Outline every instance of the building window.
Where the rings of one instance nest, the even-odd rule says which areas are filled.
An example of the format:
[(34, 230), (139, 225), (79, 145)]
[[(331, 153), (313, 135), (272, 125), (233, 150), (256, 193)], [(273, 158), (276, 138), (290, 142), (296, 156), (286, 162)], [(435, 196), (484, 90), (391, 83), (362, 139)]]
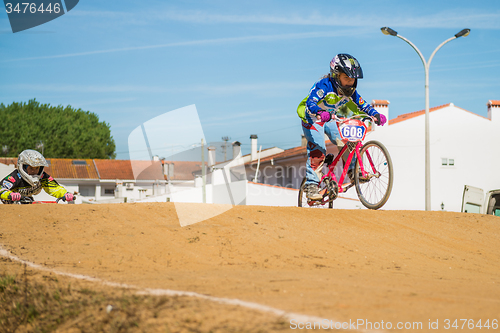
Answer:
[(114, 195), (115, 193), (115, 189), (104, 189), (104, 194), (107, 195)]
[(96, 188), (95, 185), (79, 185), (79, 190), (77, 191), (81, 194), (80, 195), (88, 197), (94, 197)]
[(85, 160), (73, 160), (72, 163), (74, 165), (85, 165), (83, 166), (87, 165), (87, 164)]
[(442, 166), (454, 166), (455, 164), (454, 159), (450, 158), (442, 158)]

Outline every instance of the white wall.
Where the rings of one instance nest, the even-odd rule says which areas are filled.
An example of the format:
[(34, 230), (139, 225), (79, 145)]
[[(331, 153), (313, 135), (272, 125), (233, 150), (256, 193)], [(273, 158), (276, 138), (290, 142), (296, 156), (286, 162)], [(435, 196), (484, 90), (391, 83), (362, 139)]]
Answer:
[[(250, 205), (275, 206), (287, 206), (296, 207), (298, 203), (298, 190), (294, 189), (251, 183), (245, 180), (229, 183), (228, 187), (226, 184), (212, 185), (210, 184), (206, 185), (206, 203), (215, 204)], [(166, 202), (168, 197), (172, 202), (187, 203), (185, 202), (202, 203), (202, 188), (198, 187), (185, 188), (172, 186), (172, 192), (167, 195), (147, 198), (137, 202)], [(360, 202), (356, 199), (347, 198), (347, 197), (339, 197), (334, 203), (334, 208), (345, 209), (359, 209), (364, 208)], [(228, 188), (230, 189), (233, 199), (230, 198)], [(351, 196), (355, 194), (355, 190), (351, 189)]]
[(247, 204), (246, 200), (248, 197), (248, 185), (246, 179), (241, 181), (231, 182), (227, 184), (212, 185), (211, 189), (212, 191), (212, 199), (211, 203), (220, 204), (243, 205)]
[(298, 190), (273, 186), (250, 183), (248, 183), (247, 189), (247, 193), (246, 204), (249, 205), (276, 206), (297, 206), (298, 200)]
[[(434, 111), (429, 113), (430, 131), (431, 198), (431, 210), (441, 210), (441, 202), (445, 205), (445, 211), (460, 211), (464, 185), (470, 185), (481, 188), (486, 191), (500, 188), (500, 176), (495, 174), (500, 164), (500, 155), (496, 146), (500, 140), (500, 122), (494, 122), (477, 115), (451, 105), (442, 109)], [(421, 210), (425, 209), (425, 157), (424, 114), (389, 126), (383, 129), (368, 134), (366, 140), (377, 140), (382, 142), (388, 149), (394, 165), (394, 184), (391, 196), (383, 209), (414, 209)], [(441, 166), (441, 158), (452, 158), (456, 161), (454, 166)]]
[(16, 169), (16, 166), (14, 165), (7, 165), (0, 163), (0, 179), (2, 179), (6, 177), (9, 174)]

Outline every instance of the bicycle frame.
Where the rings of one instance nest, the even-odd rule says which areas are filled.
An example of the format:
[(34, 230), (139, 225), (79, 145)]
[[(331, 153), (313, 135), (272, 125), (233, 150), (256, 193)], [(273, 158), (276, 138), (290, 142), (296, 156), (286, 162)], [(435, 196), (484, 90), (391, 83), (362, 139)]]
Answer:
[[(364, 178), (370, 178), (374, 176), (378, 176), (379, 174), (368, 151), (366, 152), (367, 158), (370, 164), (371, 169), (373, 172), (372, 176), (366, 171), (360, 154), (360, 150), (363, 145), (362, 140), (364, 138), (364, 134), (363, 138), (359, 140), (355, 141), (356, 144), (355, 147), (349, 154), (346, 161), (341, 175), (339, 181), (337, 181), (337, 178), (334, 172), (335, 167), (351, 144), (352, 145), (355, 142), (347, 140), (342, 140), (345, 144), (344, 146), (328, 167), (328, 171), (321, 179), (322, 184), (326, 179), (331, 179), (341, 186), (338, 186), (338, 193), (344, 193), (354, 185), (353, 183), (348, 184), (344, 186), (344, 181), (346, 177), (348, 170), (353, 158), (355, 154), (360, 165), (361, 176)], [(329, 188), (324, 188), (321, 192), (321, 194), (325, 195)], [(367, 129), (365, 124), (362, 121), (362, 125)], [(337, 119), (337, 126), (339, 126), (339, 122)], [(326, 201), (322, 202), (326, 204)], [(348, 120), (353, 119), (349, 118)]]
[[(344, 166), (343, 171), (338, 182), (335, 174), (334, 170), (341, 157), (345, 152), (348, 148), (348, 144), (346, 143), (334, 160), (328, 167), (329, 169), (327, 173), (321, 178), (322, 183), (326, 178), (330, 178), (339, 184), (343, 184), (343, 182), (346, 177), (348, 170), (350, 164), (355, 153), (359, 162), (360, 160), (360, 154), (359, 152), (362, 145), (361, 142), (358, 142), (354, 150), (349, 153), (347, 160)], [(360, 165), (362, 172), (363, 176), (367, 176), (361, 161)], [(339, 193), (342, 193), (346, 191), (343, 186), (339, 186)]]
[[(364, 121), (368, 119), (375, 121), (374, 117), (363, 115), (356, 115), (352, 117), (340, 119), (334, 116), (340, 135), (344, 145), (336, 157), (331, 154), (326, 155), (324, 162), (328, 169), (324, 176), (320, 169), (316, 171), (320, 174), (319, 190), (320, 196), (316, 199), (311, 199), (307, 197), (308, 190), (306, 184), (308, 178), (304, 177), (299, 190), (298, 207), (326, 208), (333, 208), (333, 201), (338, 198), (340, 193), (344, 193), (352, 187), (355, 187), (360, 203), (368, 209), (380, 209), (388, 200), (392, 189), (393, 181), (393, 166), (388, 150), (383, 144), (375, 140), (364, 142), (367, 131), (367, 126)], [(345, 159), (345, 164), (341, 173), (339, 183), (334, 172), (341, 158)], [(344, 184), (347, 174), (351, 181)], [(354, 168), (350, 170), (352, 162), (356, 161)]]

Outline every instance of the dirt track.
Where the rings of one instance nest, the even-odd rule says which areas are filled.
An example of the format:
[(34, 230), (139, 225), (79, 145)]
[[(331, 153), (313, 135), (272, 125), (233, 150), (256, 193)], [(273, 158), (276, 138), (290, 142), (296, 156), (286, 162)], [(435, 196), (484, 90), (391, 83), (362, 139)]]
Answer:
[[(500, 320), (500, 218), (486, 215), (438, 212), (348, 210), (318, 210), (253, 206), (238, 206), (216, 217), (187, 227), (180, 227), (173, 203), (151, 204), (1, 206), (2, 218), (0, 225), (0, 244), (14, 256), (60, 271), (96, 277), (103, 280), (141, 287), (189, 291), (212, 296), (253, 302), (294, 313), (336, 320), (341, 322), (363, 320), (375, 323), (422, 322), (421, 331), (428, 331), (429, 321), (439, 321), (439, 331), (444, 331), (445, 319)], [(193, 204), (193, 210), (204, 210), (206, 206)], [(486, 330), (464, 329), (469, 332)]]

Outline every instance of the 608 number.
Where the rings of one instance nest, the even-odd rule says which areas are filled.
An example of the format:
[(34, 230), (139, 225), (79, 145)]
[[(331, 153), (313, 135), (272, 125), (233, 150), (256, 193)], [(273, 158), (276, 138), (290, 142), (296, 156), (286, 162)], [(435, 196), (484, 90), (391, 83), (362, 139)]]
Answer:
[(38, 8), (36, 3), (17, 3), (15, 7), (13, 7), (12, 3), (6, 3), (6, 12), (9, 14), (13, 12), (24, 13), (28, 12), (33, 14), (37, 12), (42, 13), (47, 12), (52, 13), (52, 12), (56, 13), (60, 13), (61, 9), (59, 2), (54, 4), (50, 3), (44, 8), (44, 4), (42, 2)]
[(363, 128), (359, 127), (351, 126), (346, 126), (342, 128), (342, 133), (344, 137), (349, 138), (347, 137), (356, 138), (362, 138), (363, 136)]

